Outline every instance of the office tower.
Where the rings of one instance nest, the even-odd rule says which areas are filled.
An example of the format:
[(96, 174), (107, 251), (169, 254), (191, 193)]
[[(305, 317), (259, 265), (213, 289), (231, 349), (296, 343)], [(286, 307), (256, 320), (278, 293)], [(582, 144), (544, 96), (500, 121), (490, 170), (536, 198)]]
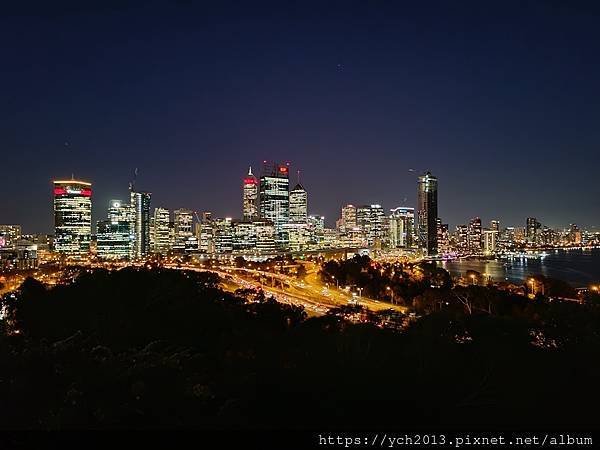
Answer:
[(307, 223), (308, 212), (307, 201), (307, 192), (299, 182), (289, 193), (289, 221), (295, 223)]
[(212, 213), (208, 211), (204, 211), (201, 216), (201, 220), (199, 224), (197, 224), (196, 230), (196, 234), (199, 245), (199, 252), (206, 254), (213, 254), (215, 251), (215, 244), (214, 240), (215, 234), (215, 227), (212, 218)]
[(491, 220), (490, 223), (490, 230), (497, 231), (495, 232), (500, 232), (500, 221), (498, 220)]
[(197, 242), (193, 233), (193, 212), (190, 210), (181, 208), (174, 211), (174, 240), (173, 250), (179, 252), (190, 251), (194, 249), (194, 243)]
[(412, 238), (414, 227), (414, 208), (404, 207), (398, 207), (390, 210), (389, 222), (389, 244), (391, 248), (408, 248), (412, 246)]
[(499, 233), (496, 229), (483, 230), (483, 250), (485, 255), (491, 255), (495, 252), (497, 248), (498, 238)]
[(250, 166), (247, 176), (243, 180), (243, 220), (248, 221), (254, 220), (258, 218), (258, 196), (259, 184), (257, 178), (253, 174)]
[(256, 253), (256, 228), (253, 221), (233, 221), (233, 243), (232, 241), (233, 252), (240, 254), (251, 254)]
[(0, 248), (6, 248), (14, 246), (22, 234), (22, 229), (20, 225), (0, 225)]
[(380, 245), (385, 235), (385, 214), (383, 208), (378, 204), (371, 205), (366, 205), (357, 207), (356, 212), (356, 217), (357, 227), (361, 229), (365, 236), (368, 246)]
[(130, 222), (124, 222), (120, 221), (114, 222), (108, 220), (97, 221), (97, 233), (96, 237), (97, 243), (97, 257), (103, 259), (129, 259), (131, 248), (130, 229)]
[(541, 225), (535, 217), (530, 217), (526, 219), (525, 235), (525, 239), (528, 244), (532, 244), (534, 245), (538, 243), (538, 236)]
[(358, 227), (357, 226), (357, 208), (351, 204), (342, 207), (340, 220), (338, 222), (338, 229), (343, 232), (344, 231)]
[(438, 207), (437, 203), (438, 191), (438, 179), (429, 172), (427, 172), (418, 178), (417, 203), (417, 233), (420, 247), (424, 254), (431, 256), (437, 254), (437, 229)]
[(144, 257), (149, 253), (150, 247), (150, 207), (151, 193), (147, 192), (139, 192), (132, 190), (130, 192), (130, 196), (132, 212), (132, 218), (131, 222), (133, 230), (134, 241), (133, 250), (133, 257), (138, 258)]
[(279, 248), (283, 249), (287, 247), (288, 239), (285, 227), (289, 220), (289, 169), (288, 165), (272, 163), (272, 164), (265, 162), (260, 180), (259, 204), (260, 216), (263, 220), (269, 220), (274, 224), (276, 232), (276, 243)]
[(171, 249), (171, 239), (170, 216), (169, 210), (164, 208), (159, 207), (154, 209), (153, 220), (154, 224), (153, 231), (153, 253), (161, 255), (167, 255)]
[(457, 248), (461, 253), (466, 253), (468, 250), (468, 225), (457, 225), (455, 234), (456, 238)]
[(254, 222), (254, 224), (256, 231), (256, 249), (259, 255), (272, 255), (276, 253), (276, 244), (275, 239), (276, 237), (275, 228), (272, 222), (259, 220)]
[(233, 250), (233, 224), (231, 218), (219, 218), (214, 220), (214, 226), (215, 234), (214, 238), (215, 252), (218, 254), (231, 253)]
[(480, 217), (476, 217), (471, 219), (468, 226), (468, 233), (467, 238), (468, 242), (467, 246), (469, 251), (474, 254), (480, 253), (482, 249), (482, 225)]
[(449, 224), (444, 224), (439, 217), (437, 220), (437, 233), (438, 253), (443, 254), (449, 253), (450, 249), (449, 228)]
[(569, 231), (568, 236), (569, 234), (569, 243), (577, 245), (580, 245), (582, 242), (582, 235), (581, 231), (577, 225), (575, 224), (570, 224)]
[(119, 200), (112, 199), (109, 204), (107, 220), (102, 220), (97, 222), (96, 247), (98, 257), (102, 259), (125, 259), (130, 258), (133, 247), (132, 214), (131, 206)]
[(57, 180), (53, 182), (55, 234), (55, 251), (69, 256), (80, 257), (89, 253), (91, 237), (91, 224), (92, 196), (91, 183), (74, 180)]

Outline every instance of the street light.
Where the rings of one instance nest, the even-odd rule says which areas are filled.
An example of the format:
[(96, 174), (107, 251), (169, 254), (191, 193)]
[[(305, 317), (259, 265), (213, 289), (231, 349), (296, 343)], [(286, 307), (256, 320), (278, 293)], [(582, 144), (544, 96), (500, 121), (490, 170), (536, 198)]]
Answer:
[(390, 292), (391, 296), (391, 303), (394, 304), (394, 291), (389, 287), (391, 286), (387, 286), (386, 289), (386, 290)]
[(471, 274), (470, 277), (472, 280), (472, 284), (475, 285), (476, 276), (475, 274)]

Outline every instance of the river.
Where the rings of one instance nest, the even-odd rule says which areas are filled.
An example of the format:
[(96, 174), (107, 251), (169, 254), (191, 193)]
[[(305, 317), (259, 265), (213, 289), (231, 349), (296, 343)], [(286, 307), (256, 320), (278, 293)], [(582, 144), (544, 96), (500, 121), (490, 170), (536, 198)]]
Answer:
[(575, 287), (583, 287), (592, 284), (600, 284), (600, 249), (575, 249), (571, 250), (554, 250), (546, 251), (546, 255), (536, 259), (517, 258), (513, 259), (491, 260), (463, 260), (441, 261), (438, 264), (447, 270), (454, 276), (464, 275), (467, 270), (474, 270), (491, 277), (495, 281), (507, 280), (512, 282), (519, 283), (533, 275), (541, 274), (548, 277), (564, 280)]

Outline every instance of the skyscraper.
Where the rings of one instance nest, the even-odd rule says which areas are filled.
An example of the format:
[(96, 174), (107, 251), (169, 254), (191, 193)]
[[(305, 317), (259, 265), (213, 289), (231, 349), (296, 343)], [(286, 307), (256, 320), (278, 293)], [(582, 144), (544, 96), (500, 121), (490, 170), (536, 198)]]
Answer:
[(357, 221), (356, 217), (357, 207), (351, 204), (342, 207), (341, 212), (341, 216), (337, 224), (338, 228), (341, 232), (345, 232), (349, 230), (353, 229), (357, 227)]
[(133, 256), (137, 258), (144, 257), (149, 253), (150, 247), (150, 205), (151, 193), (147, 192), (138, 192), (131, 189), (130, 194), (132, 212), (132, 220), (134, 240), (133, 251)]
[(526, 219), (525, 237), (527, 244), (534, 244), (534, 245), (538, 243), (538, 235), (541, 228), (541, 224), (540, 224), (535, 217), (530, 217)]
[(169, 253), (171, 245), (170, 234), (170, 213), (168, 209), (159, 207), (154, 209), (154, 223), (153, 234), (154, 232), (153, 241), (154, 247), (152, 251), (157, 254), (161, 255), (165, 255)]
[(174, 223), (175, 241), (173, 247), (174, 251), (188, 251), (197, 250), (198, 246), (198, 242), (193, 232), (193, 212), (190, 210), (181, 208), (174, 211)]
[(367, 245), (371, 246), (380, 244), (386, 232), (384, 225), (385, 215), (383, 208), (378, 204), (374, 204), (370, 205), (366, 205), (357, 207), (356, 212), (356, 219), (357, 225), (363, 232), (366, 238)]
[(133, 246), (131, 220), (131, 207), (120, 200), (111, 200), (109, 203), (108, 216), (107, 220), (97, 222), (97, 253), (99, 258), (108, 259), (125, 259), (130, 258)]
[(495, 229), (483, 230), (483, 250), (485, 255), (489, 255), (493, 254), (496, 250), (497, 246), (499, 232)]
[(289, 202), (290, 214), (289, 221), (295, 223), (306, 223), (308, 215), (307, 200), (307, 192), (299, 182), (289, 193)]
[(279, 248), (286, 248), (288, 241), (285, 225), (289, 222), (289, 168), (287, 164), (279, 164), (275, 163), (271, 164), (265, 162), (260, 180), (259, 201), (261, 218), (270, 221), (274, 224), (276, 233), (276, 243)]
[(408, 248), (412, 246), (412, 238), (414, 227), (414, 208), (406, 207), (398, 207), (390, 210), (391, 213), (389, 217), (389, 243), (391, 248)]
[(437, 178), (429, 172), (427, 172), (418, 178), (417, 205), (417, 234), (420, 247), (425, 254), (431, 256), (437, 254), (437, 228), (438, 208), (437, 204), (438, 182)]
[(251, 166), (247, 174), (243, 181), (243, 220), (248, 221), (256, 220), (258, 217), (258, 192), (259, 186), (257, 178), (253, 175)]
[(467, 242), (467, 246), (469, 250), (472, 254), (476, 254), (481, 252), (482, 248), (482, 225), (480, 217), (475, 217), (470, 220), (468, 227)]
[(55, 250), (65, 255), (79, 257), (89, 253), (91, 237), (91, 214), (92, 204), (91, 200), (92, 194), (91, 183), (74, 180), (58, 180), (53, 182), (55, 233)]

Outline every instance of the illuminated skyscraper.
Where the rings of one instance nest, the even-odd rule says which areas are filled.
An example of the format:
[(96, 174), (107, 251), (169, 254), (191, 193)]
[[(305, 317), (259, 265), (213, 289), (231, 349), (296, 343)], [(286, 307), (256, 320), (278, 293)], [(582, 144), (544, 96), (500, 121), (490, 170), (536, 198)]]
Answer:
[(483, 250), (485, 255), (492, 255), (496, 251), (498, 239), (499, 232), (493, 229), (483, 230)]
[(97, 254), (99, 258), (106, 259), (125, 259), (130, 258), (133, 246), (133, 234), (131, 224), (131, 208), (129, 204), (125, 204), (120, 200), (113, 200), (109, 201), (108, 218), (109, 219), (97, 222)]
[(289, 222), (289, 169), (288, 165), (280, 164), (269, 164), (265, 162), (263, 169), (263, 173), (260, 179), (259, 206), (261, 219), (270, 221), (274, 224), (276, 233), (276, 243), (279, 248), (286, 248), (288, 241), (285, 225)]
[(89, 252), (91, 237), (91, 213), (92, 205), (91, 198), (92, 194), (91, 183), (73, 180), (62, 181), (58, 180), (53, 182), (55, 231), (55, 251), (70, 256), (81, 257)]
[(530, 217), (526, 219), (525, 237), (527, 244), (537, 244), (538, 242), (539, 233), (541, 228), (541, 224), (537, 220), (535, 217)]
[(468, 240), (467, 246), (470, 252), (474, 254), (480, 253), (482, 249), (482, 225), (480, 217), (476, 217), (471, 219), (468, 226), (467, 242)]
[(154, 224), (153, 231), (154, 235), (152, 240), (154, 246), (152, 250), (154, 254), (164, 255), (168, 254), (171, 248), (171, 241), (170, 236), (171, 232), (170, 225), (170, 213), (168, 209), (162, 208), (154, 208)]
[(290, 222), (297, 223), (306, 223), (308, 215), (307, 198), (307, 192), (299, 182), (294, 188), (294, 189), (290, 191), (289, 197), (290, 219), (289, 217)]
[(386, 233), (384, 225), (385, 219), (385, 214), (383, 208), (378, 204), (359, 206), (356, 210), (356, 219), (357, 225), (363, 232), (367, 241), (367, 246), (380, 245)]
[(147, 192), (137, 192), (131, 189), (130, 194), (132, 213), (132, 220), (134, 240), (133, 251), (133, 256), (137, 258), (144, 257), (149, 253), (150, 247), (150, 207), (151, 193)]
[(400, 207), (390, 210), (391, 213), (389, 217), (389, 243), (391, 248), (408, 248), (412, 246), (412, 238), (414, 227), (414, 208), (406, 207)]
[(349, 204), (342, 207), (341, 212), (341, 216), (337, 224), (338, 229), (343, 232), (353, 229), (357, 227), (357, 220), (356, 216), (357, 210), (356, 206)]
[(429, 172), (427, 172), (418, 178), (417, 205), (417, 234), (419, 242), (419, 246), (426, 255), (436, 255), (438, 251), (437, 246), (437, 228), (438, 208), (437, 204), (438, 182), (437, 178)]
[(178, 209), (174, 211), (174, 226), (175, 240), (173, 248), (174, 251), (192, 251), (198, 249), (198, 242), (193, 232), (193, 211), (186, 209)]
[(250, 166), (248, 173), (243, 181), (243, 220), (248, 221), (256, 220), (258, 217), (258, 196), (259, 184), (257, 178), (253, 174)]

